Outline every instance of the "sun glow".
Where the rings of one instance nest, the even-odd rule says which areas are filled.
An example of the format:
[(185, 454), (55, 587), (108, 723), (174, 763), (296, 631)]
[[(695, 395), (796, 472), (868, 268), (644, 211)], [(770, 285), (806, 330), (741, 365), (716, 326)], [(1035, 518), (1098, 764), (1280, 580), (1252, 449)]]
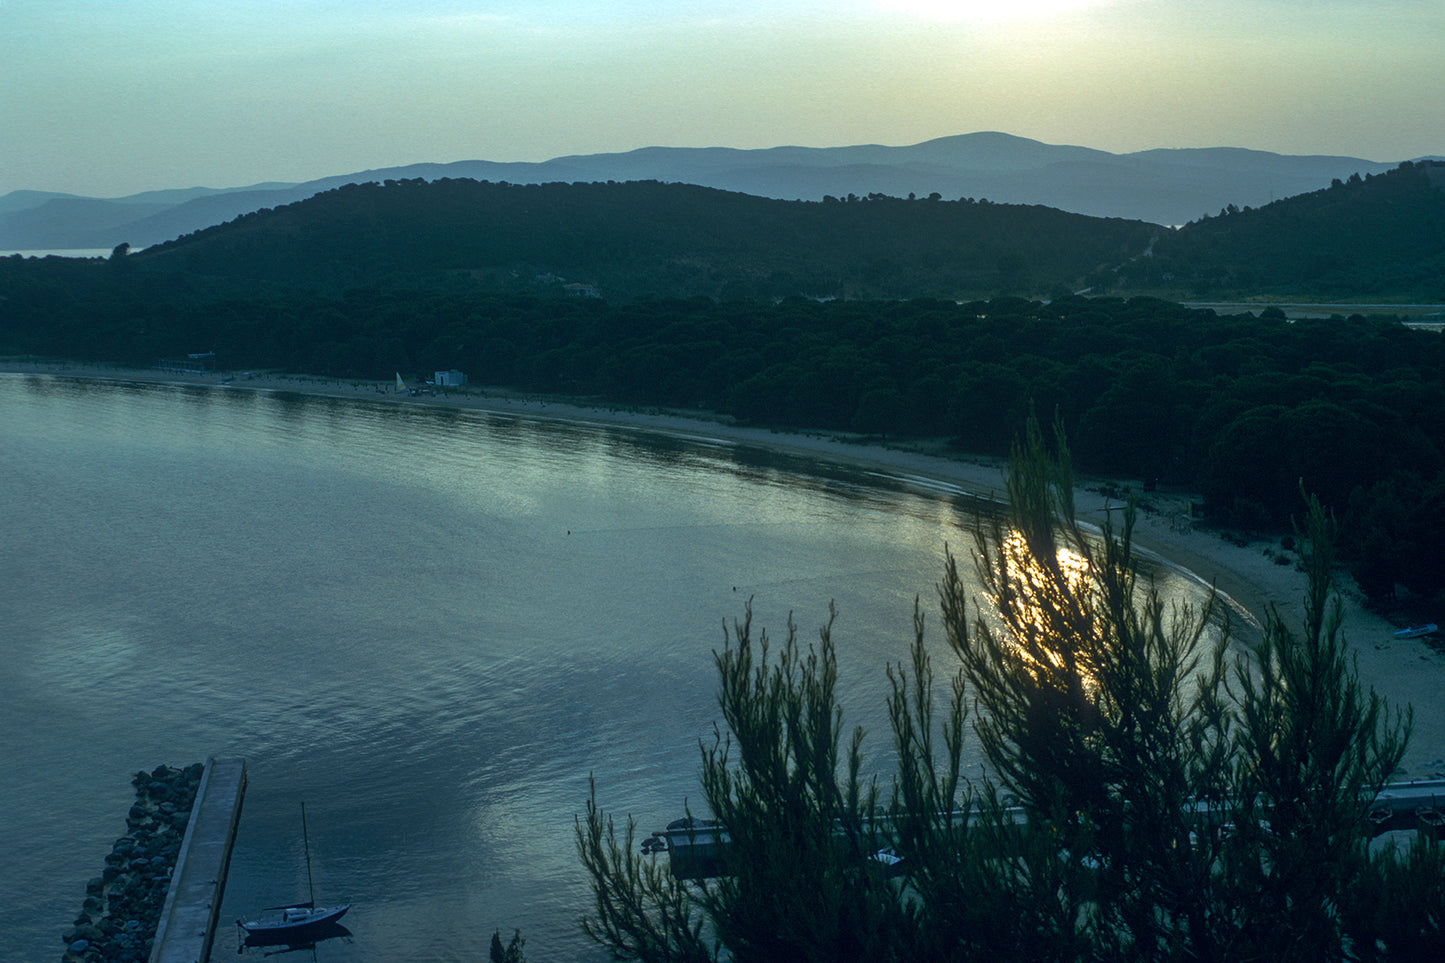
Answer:
[(1003, 23), (1045, 19), (1103, 5), (1107, 0), (979, 0), (876, 0), (878, 6), (889, 12), (920, 20), (951, 22)]

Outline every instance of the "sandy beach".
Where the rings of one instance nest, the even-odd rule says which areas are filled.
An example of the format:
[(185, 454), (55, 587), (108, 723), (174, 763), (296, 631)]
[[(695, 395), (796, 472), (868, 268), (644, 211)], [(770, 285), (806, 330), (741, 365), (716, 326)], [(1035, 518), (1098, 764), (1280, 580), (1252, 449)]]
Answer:
[[(187, 373), (68, 363), (0, 360), (0, 371), (126, 381), (210, 385), (231, 390), (287, 391), (341, 397), (358, 397), (404, 404), (451, 406), (511, 415), (614, 425), (790, 451), (827, 460), (863, 466), (985, 495), (1002, 492), (1003, 466), (998, 460), (953, 457), (938, 448), (891, 446), (837, 434), (775, 431), (732, 424), (706, 414), (629, 408), (529, 396), (476, 386), (424, 390), (416, 395), (396, 390), (394, 384), (258, 372)], [(1143, 496), (1135, 532), (1137, 546), (1217, 587), (1244, 620), (1258, 625), (1273, 606), (1297, 632), (1303, 621), (1304, 576), (1294, 564), (1278, 564), (1283, 551), (1277, 542), (1238, 545), (1189, 522), (1187, 493), (1153, 492)], [(1414, 705), (1414, 733), (1401, 777), (1422, 778), (1445, 771), (1445, 655), (1420, 639), (1394, 639), (1397, 626), (1372, 613), (1347, 578), (1342, 580), (1346, 635), (1357, 657), (1360, 678), (1396, 706)], [(1124, 490), (1105, 479), (1081, 478), (1074, 494), (1080, 518), (1097, 524), (1120, 499), (1107, 497), (1099, 489)]]

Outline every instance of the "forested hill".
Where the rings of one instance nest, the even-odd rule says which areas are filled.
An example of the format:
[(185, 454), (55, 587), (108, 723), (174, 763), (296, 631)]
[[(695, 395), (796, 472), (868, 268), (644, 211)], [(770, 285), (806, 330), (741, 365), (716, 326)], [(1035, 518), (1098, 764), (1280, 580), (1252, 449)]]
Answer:
[(980, 199), (898, 198), (877, 194), (813, 202), (777, 200), (695, 186), (654, 182), (519, 185), (459, 179), (389, 181), (344, 186), (280, 208), (261, 210), (130, 256), (129, 271), (209, 294), (302, 290), (333, 294), (360, 287), (557, 294), (582, 290), (611, 300), (703, 296), (725, 301), (799, 296), (852, 299), (931, 297), (966, 299), (1011, 294), (1050, 298), (1073, 292), (1193, 298), (1445, 301), (1445, 163), (1422, 161), (1253, 209), (1227, 209), (1174, 230), (1135, 221), (1095, 218), (1042, 207), (996, 204)]
[(1151, 257), (1133, 262), (1121, 270), (1121, 284), (1194, 297), (1276, 296), (1367, 299), (1401, 298), (1429, 302), (1445, 301), (1445, 162), (1405, 163), (1387, 173), (1335, 182), (1329, 188), (1293, 197), (1256, 209), (1226, 210), (1161, 237)]
[(987, 201), (895, 198), (878, 195), (811, 202), (774, 200), (695, 186), (652, 182), (520, 185), (464, 180), (413, 180), (350, 185), (277, 209), (257, 212), (147, 250), (130, 258), (134, 269), (234, 281), (271, 290), (304, 288), (333, 292), (355, 287), (465, 287), (537, 293), (560, 290), (564, 282), (589, 285), (608, 300), (652, 296), (705, 296), (722, 299), (804, 296), (853, 298), (974, 297), (1004, 293), (1035, 294), (1076, 288), (1086, 276), (1142, 253), (1163, 229), (1143, 222), (1087, 217), (1042, 207), (991, 204)]

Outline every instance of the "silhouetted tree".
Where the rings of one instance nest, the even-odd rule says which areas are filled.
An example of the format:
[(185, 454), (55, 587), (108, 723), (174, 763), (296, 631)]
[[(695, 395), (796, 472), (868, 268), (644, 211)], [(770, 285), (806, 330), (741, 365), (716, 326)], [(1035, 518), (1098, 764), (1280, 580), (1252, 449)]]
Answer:
[[(1359, 683), (1340, 630), (1338, 600), (1331, 592), (1331, 526), (1317, 500), (1309, 499), (1303, 556), (1310, 578), (1304, 634), (1296, 637), (1271, 612), (1260, 641), (1230, 657), (1228, 630), (1212, 621), (1212, 599), (1201, 610), (1167, 605), (1151, 587), (1138, 585), (1132, 550), (1133, 513), (1095, 537), (1074, 518), (1071, 466), (1060, 431), (1051, 457), (1033, 420), (1010, 465), (1008, 514), (978, 524), (974, 544), (988, 609), (972, 611), (952, 554), (940, 589), (948, 640), (961, 661), (940, 719), (918, 613), (910, 665), (890, 670), (889, 716), (898, 760), (889, 805), (880, 807), (875, 782), (861, 774), (861, 731), (843, 752), (830, 619), (815, 650), (801, 651), (793, 627), (771, 663), (765, 634), (754, 642), (750, 617), (735, 625), (718, 660), (725, 731), (703, 750), (703, 796), (730, 836), (720, 879), (684, 884), (633, 851), (631, 821), (622, 842), (591, 798), (577, 841), (599, 902), (585, 929), (621, 956), (642, 959), (931, 959), (1344, 960), (1365, 946), (1403, 954), (1439, 929), (1429, 877), (1441, 858), (1367, 849), (1362, 815), (1403, 754), (1410, 724)], [(967, 684), (979, 711), (973, 725), (991, 774), (974, 786), (961, 778)], [(1382, 942), (1374, 906), (1388, 884), (1401, 932)], [(872, 854), (891, 840), (902, 857), (902, 883), (887, 882)], [(1018, 809), (1006, 809), (1001, 790), (1017, 799)], [(1423, 834), (1414, 846), (1436, 851)]]

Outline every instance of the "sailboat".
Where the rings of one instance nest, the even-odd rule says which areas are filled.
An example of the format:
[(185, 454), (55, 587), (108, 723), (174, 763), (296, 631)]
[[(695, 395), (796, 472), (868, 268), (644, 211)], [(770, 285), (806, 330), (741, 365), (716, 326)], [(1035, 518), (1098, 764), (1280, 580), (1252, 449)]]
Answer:
[(406, 391), (406, 385), (398, 371), (396, 374), (395, 389), (398, 393)]
[(302, 807), (302, 821), (309, 894), (310, 898), (307, 902), (267, 908), (261, 912), (275, 912), (275, 915), (263, 916), (250, 920), (237, 920), (238, 925), (246, 932), (248, 942), (273, 944), (303, 942), (325, 935), (350, 908), (350, 904), (327, 907), (316, 906), (309, 854), (309, 840), (306, 824), (304, 801)]

